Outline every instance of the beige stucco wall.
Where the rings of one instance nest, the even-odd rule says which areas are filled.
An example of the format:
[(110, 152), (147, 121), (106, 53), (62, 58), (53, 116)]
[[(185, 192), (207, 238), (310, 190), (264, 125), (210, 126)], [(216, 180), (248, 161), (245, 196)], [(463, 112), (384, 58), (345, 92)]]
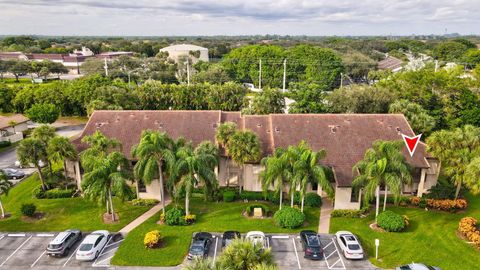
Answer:
[(335, 190), (335, 194), (334, 209), (360, 209), (361, 205), (361, 199), (357, 202), (350, 202), (351, 195), (351, 191), (352, 191), (351, 187), (336, 187)]
[(139, 198), (146, 199), (156, 199), (160, 201), (161, 200), (160, 189), (160, 182), (157, 180), (155, 180), (150, 183), (151, 184), (146, 185), (146, 192), (138, 192), (138, 194)]
[[(176, 62), (183, 56), (188, 56), (192, 58), (194, 63), (195, 63), (201, 60), (202, 61), (207, 62), (209, 61), (208, 50), (199, 50), (200, 52), (200, 57), (198, 58), (196, 58), (190, 55), (189, 53), (190, 51), (188, 50), (169, 50), (161, 49), (160, 51), (164, 52), (168, 52), (169, 56), (168, 57)], [(196, 51), (197, 50), (193, 50), (191, 51)]]

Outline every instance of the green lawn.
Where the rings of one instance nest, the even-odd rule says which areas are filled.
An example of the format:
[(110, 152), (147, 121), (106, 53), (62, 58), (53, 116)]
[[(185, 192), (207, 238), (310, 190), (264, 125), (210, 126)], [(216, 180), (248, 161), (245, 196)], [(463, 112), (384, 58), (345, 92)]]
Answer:
[[(120, 217), (120, 221), (115, 224), (103, 224), (101, 215), (106, 210), (94, 203), (81, 198), (49, 199), (37, 199), (33, 197), (32, 192), (40, 183), (36, 174), (21, 182), (21, 183), (11, 189), (7, 197), (2, 195), (1, 199), (7, 212), (13, 215), (5, 220), (0, 220), (0, 231), (59, 231), (71, 228), (77, 228), (86, 231), (91, 231), (101, 229), (105, 229), (111, 231), (117, 231), (150, 208), (149, 207), (133, 206), (127, 202), (123, 203), (119, 200), (115, 199), (114, 205)], [(45, 213), (44, 219), (32, 222), (24, 221), (20, 212), (20, 208), (23, 203), (34, 203), (37, 207), (37, 211)]]
[[(194, 225), (188, 226), (175, 226), (159, 225), (155, 223), (159, 220), (159, 215), (157, 214), (129, 233), (112, 260), (112, 264), (117, 265), (167, 266), (172, 266), (180, 264), (184, 259), (187, 253), (193, 232), (203, 231), (212, 232), (223, 232), (227, 230), (237, 230), (241, 232), (245, 232), (256, 230), (267, 232), (280, 232), (284, 233), (295, 232), (305, 229), (317, 230), (319, 219), (319, 208), (306, 208), (305, 211), (309, 226), (293, 230), (279, 228), (274, 225), (273, 219), (248, 219), (241, 215), (242, 212), (249, 203), (238, 202), (224, 203), (205, 202), (199, 198), (193, 198), (191, 204), (191, 212), (197, 215), (197, 221)], [(150, 250), (145, 248), (143, 244), (144, 235), (149, 231), (159, 229), (164, 239), (164, 247), (157, 249)], [(270, 204), (272, 210), (277, 210), (276, 206)]]
[[(365, 249), (370, 257), (370, 261), (379, 267), (392, 268), (402, 264), (414, 262), (421, 262), (437, 266), (445, 270), (453, 270), (478, 269), (480, 262), (480, 251), (461, 240), (457, 237), (456, 232), (460, 219), (466, 216), (472, 216), (480, 220), (480, 197), (467, 196), (469, 203), (469, 207), (465, 212), (453, 214), (435, 211), (426, 211), (422, 209), (409, 208), (389, 206), (388, 209), (400, 214), (410, 217), (411, 224), (405, 232), (397, 233), (384, 233), (372, 231), (368, 226), (374, 219), (374, 213), (364, 219), (342, 218), (331, 218), (330, 232), (334, 233), (339, 230), (348, 230), (359, 236)], [(374, 238), (380, 239), (379, 260), (375, 259)]]

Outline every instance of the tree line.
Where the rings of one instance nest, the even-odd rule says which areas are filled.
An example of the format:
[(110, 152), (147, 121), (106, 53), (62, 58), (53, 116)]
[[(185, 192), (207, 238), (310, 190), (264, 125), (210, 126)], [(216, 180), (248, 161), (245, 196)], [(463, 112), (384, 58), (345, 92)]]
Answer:
[(69, 70), (63, 64), (47, 60), (39, 61), (13, 60), (0, 60), (0, 75), (2, 80), (5, 73), (10, 73), (14, 75), (17, 82), (19, 81), (19, 77), (25, 75), (29, 74), (33, 77), (34, 73), (38, 78), (48, 79), (47, 78), (50, 74), (59, 75), (68, 73)]

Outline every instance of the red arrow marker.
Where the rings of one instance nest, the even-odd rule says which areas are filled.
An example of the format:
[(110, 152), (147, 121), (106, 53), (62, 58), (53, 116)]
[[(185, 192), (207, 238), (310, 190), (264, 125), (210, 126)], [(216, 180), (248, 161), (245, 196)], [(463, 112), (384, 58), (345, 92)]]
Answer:
[(414, 153), (422, 135), (422, 134), (417, 135), (413, 137), (410, 137), (403, 134), (401, 134), (409, 152), (411, 157), (412, 157)]

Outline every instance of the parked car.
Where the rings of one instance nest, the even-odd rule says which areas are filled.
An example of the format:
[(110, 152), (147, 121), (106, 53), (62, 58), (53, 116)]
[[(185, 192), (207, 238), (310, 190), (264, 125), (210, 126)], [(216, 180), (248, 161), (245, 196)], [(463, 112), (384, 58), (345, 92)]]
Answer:
[(109, 239), (109, 232), (105, 230), (99, 230), (93, 232), (87, 236), (85, 238), (80, 245), (76, 253), (76, 259), (83, 261), (90, 261), (95, 259), (99, 256), (101, 251), (107, 243)]
[(191, 244), (187, 258), (191, 260), (195, 258), (206, 258), (208, 255), (213, 236), (209, 233), (205, 232), (199, 232), (193, 237), (192, 244)]
[(268, 247), (267, 246), (266, 237), (264, 233), (260, 231), (251, 231), (247, 233), (245, 238), (251, 241), (256, 245), (260, 245), (264, 248)]
[[(16, 162), (14, 163), (16, 167), (21, 168), (34, 168), (35, 166), (35, 165), (31, 163), (27, 166), (23, 166), (20, 161), (16, 160), (18, 161), (14, 161)], [(41, 160), (39, 160), (39, 165), (41, 168), (45, 167), (46, 164)]]
[(396, 270), (441, 270), (439, 267), (431, 266), (420, 263), (414, 263), (410, 264), (397, 267)]
[(64, 256), (68, 255), (70, 251), (76, 243), (82, 238), (82, 234), (80, 230), (75, 229), (69, 230), (59, 233), (48, 245), (46, 249), (46, 254), (52, 256)]
[(240, 239), (241, 237), (241, 236), (240, 232), (236, 231), (225, 231), (222, 238), (222, 247), (226, 247), (227, 246), (232, 242), (232, 240), (236, 239)]
[(2, 169), (2, 171), (6, 176), (9, 179), (17, 180), (15, 179), (21, 179), (25, 177), (25, 173), (21, 171), (11, 168), (4, 168), (6, 169)]
[(334, 235), (336, 235), (336, 239), (344, 255), (347, 259), (362, 259), (364, 258), (364, 254), (363, 249), (358, 239), (355, 235), (348, 231), (339, 231)]
[(313, 231), (309, 230), (305, 230), (300, 232), (300, 238), (303, 246), (304, 252), (304, 258), (312, 259), (314, 260), (318, 260), (323, 258), (323, 249), (321, 245), (321, 243), (317, 233)]

